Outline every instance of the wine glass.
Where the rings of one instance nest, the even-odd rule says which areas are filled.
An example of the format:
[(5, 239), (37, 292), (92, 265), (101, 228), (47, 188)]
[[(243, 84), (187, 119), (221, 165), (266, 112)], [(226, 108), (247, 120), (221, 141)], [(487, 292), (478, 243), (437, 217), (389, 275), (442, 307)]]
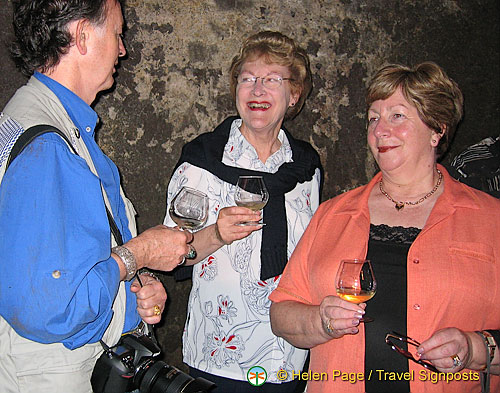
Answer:
[[(342, 260), (339, 267), (336, 277), (336, 291), (338, 296), (347, 301), (358, 304), (367, 301), (373, 297), (376, 292), (377, 284), (370, 261), (362, 259), (355, 259), (351, 260)], [(370, 322), (374, 320), (371, 317), (364, 316), (359, 322)]]
[[(255, 211), (263, 210), (269, 198), (269, 194), (264, 183), (262, 176), (239, 176), (237, 185), (235, 191), (235, 202), (237, 206), (245, 207)], [(242, 226), (249, 225), (266, 225), (260, 221), (258, 222), (244, 222), (237, 224)]]
[[(208, 211), (209, 201), (207, 195), (199, 191), (189, 187), (182, 187), (181, 189), (173, 199), (170, 206), (169, 211), (170, 216), (174, 222), (178, 225), (181, 230), (192, 231), (202, 227), (206, 223), (208, 216)], [(190, 250), (186, 257), (188, 259), (195, 259), (197, 254), (193, 246), (189, 244)], [(185, 262), (184, 259), (181, 264)]]

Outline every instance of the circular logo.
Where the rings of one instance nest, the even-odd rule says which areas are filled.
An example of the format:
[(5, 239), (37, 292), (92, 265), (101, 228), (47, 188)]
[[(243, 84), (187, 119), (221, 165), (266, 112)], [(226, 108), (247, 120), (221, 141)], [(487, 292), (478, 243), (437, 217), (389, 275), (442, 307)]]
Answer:
[(260, 386), (264, 384), (266, 382), (267, 378), (267, 373), (265, 369), (259, 366), (254, 366), (248, 370), (247, 375), (247, 379), (250, 384), (254, 386)]

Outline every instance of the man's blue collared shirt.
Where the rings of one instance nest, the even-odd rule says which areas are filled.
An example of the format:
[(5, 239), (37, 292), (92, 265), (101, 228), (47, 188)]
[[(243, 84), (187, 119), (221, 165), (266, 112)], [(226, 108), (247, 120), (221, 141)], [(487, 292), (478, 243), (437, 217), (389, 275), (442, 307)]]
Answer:
[[(118, 266), (110, 254), (110, 230), (101, 189), (101, 183), (108, 196), (115, 220), (125, 242), (131, 238), (123, 200), (120, 196), (120, 178), (116, 166), (101, 150), (95, 141), (95, 127), (98, 119), (95, 111), (75, 94), (50, 78), (35, 72), (36, 77), (56, 94), (80, 133), (91, 156), (99, 176), (93, 174), (84, 160), (72, 153), (61, 137), (55, 134), (46, 134), (36, 139), (17, 157), (6, 173), (0, 186), (0, 226), (2, 230), (0, 241), (0, 313), (19, 334), (29, 339), (44, 343), (61, 342), (70, 349), (100, 340), (113, 315), (111, 308), (120, 284)], [(124, 332), (135, 328), (140, 320), (136, 307), (136, 295), (130, 292), (130, 283), (126, 283), (127, 293), (127, 309)]]

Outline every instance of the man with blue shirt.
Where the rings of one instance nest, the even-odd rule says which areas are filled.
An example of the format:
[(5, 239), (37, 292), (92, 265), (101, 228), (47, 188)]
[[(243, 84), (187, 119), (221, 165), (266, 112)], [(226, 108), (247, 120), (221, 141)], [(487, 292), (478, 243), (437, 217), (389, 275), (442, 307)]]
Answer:
[[(90, 377), (96, 360), (102, 352), (101, 339), (109, 346), (115, 345), (122, 333), (135, 329), (141, 321), (153, 324), (160, 321), (166, 298), (165, 290), (159, 281), (147, 274), (141, 274), (142, 287), (134, 277), (140, 268), (171, 271), (189, 251), (190, 233), (159, 225), (137, 236), (133, 206), (123, 193), (117, 168), (96, 144), (94, 137), (97, 115), (90, 106), (99, 92), (111, 88), (118, 59), (126, 54), (122, 39), (123, 19), (120, 0), (21, 0), (14, 3), (14, 27), (16, 38), (11, 51), (18, 67), (31, 78), (11, 99), (0, 115), (0, 329), (0, 392), (91, 392)], [(47, 133), (36, 138), (6, 167), (12, 147), (24, 131), (35, 125), (47, 125), (57, 128), (68, 140), (55, 133)], [(119, 232), (110, 230), (113, 221)]]

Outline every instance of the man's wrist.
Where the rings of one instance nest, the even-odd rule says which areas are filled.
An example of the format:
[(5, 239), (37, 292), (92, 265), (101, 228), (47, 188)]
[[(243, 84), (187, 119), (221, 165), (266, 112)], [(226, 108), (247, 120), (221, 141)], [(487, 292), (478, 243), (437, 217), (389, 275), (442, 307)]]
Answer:
[(127, 281), (131, 280), (135, 275), (137, 271), (137, 264), (136, 259), (133, 253), (129, 249), (124, 246), (115, 246), (111, 251), (119, 257), (122, 261), (125, 267), (126, 271), (126, 276), (124, 280)]

